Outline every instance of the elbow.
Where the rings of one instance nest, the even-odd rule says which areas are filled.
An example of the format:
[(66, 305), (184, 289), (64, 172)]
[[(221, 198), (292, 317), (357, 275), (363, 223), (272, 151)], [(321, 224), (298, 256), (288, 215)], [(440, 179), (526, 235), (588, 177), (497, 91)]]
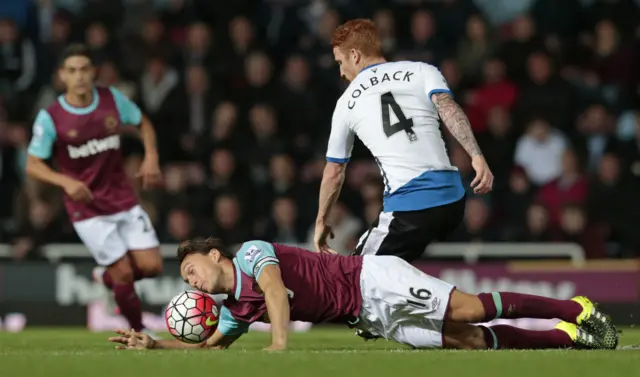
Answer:
[(287, 301), (288, 303), (288, 295), (286, 289), (283, 284), (280, 286), (275, 286), (265, 291), (265, 299), (270, 300), (274, 302), (283, 301)]
[(25, 172), (27, 176), (33, 176), (37, 164), (32, 158), (28, 156), (27, 159), (25, 168)]
[(327, 162), (324, 171), (324, 175), (325, 179), (336, 182), (341, 182), (344, 178), (345, 173), (346, 169), (346, 164), (343, 164), (331, 162)]

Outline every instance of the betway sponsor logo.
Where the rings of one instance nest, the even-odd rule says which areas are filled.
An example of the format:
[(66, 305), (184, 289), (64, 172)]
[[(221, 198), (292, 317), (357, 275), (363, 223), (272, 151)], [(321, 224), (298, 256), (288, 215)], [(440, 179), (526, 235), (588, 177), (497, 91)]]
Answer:
[(576, 284), (570, 281), (562, 281), (555, 283), (542, 280), (533, 281), (529, 280), (520, 280), (504, 277), (489, 278), (487, 277), (478, 277), (476, 273), (470, 269), (445, 269), (441, 271), (439, 278), (447, 282), (456, 286), (459, 290), (470, 293), (474, 293), (503, 291), (530, 294), (559, 299), (570, 299), (576, 295)]
[(93, 139), (82, 145), (77, 147), (73, 146), (67, 146), (69, 155), (72, 159), (84, 158), (98, 154), (104, 152), (108, 150), (115, 150), (120, 148), (120, 135), (113, 135), (102, 139)]
[[(101, 284), (88, 277), (78, 274), (75, 267), (70, 264), (60, 264), (56, 270), (56, 300), (60, 305), (87, 304), (103, 298), (105, 293), (105, 287)], [(156, 278), (143, 280), (135, 283), (136, 290), (143, 302), (153, 305), (165, 305), (178, 293), (189, 288), (182, 280), (179, 276), (162, 276)]]

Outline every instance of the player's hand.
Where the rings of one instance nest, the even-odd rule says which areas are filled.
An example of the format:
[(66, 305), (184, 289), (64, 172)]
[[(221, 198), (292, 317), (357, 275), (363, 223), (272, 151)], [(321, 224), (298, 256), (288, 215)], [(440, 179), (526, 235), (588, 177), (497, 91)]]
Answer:
[(484, 194), (489, 193), (492, 189), (494, 177), (484, 157), (482, 156), (477, 156), (472, 158), (472, 166), (476, 173), (475, 179), (472, 181), (471, 186), (476, 194)]
[(314, 242), (315, 250), (320, 253), (339, 254), (327, 245), (327, 238), (333, 239), (335, 235), (332, 230), (331, 226), (323, 223), (317, 223), (315, 229), (314, 238)]
[(63, 186), (64, 191), (72, 200), (76, 201), (89, 202), (93, 200), (93, 195), (91, 191), (83, 182), (73, 179), (69, 179)]
[(115, 331), (120, 336), (111, 337), (107, 340), (114, 343), (118, 343), (115, 349), (151, 349), (155, 347), (155, 341), (146, 334), (137, 332), (133, 329), (129, 330), (120, 329)]
[(138, 178), (142, 178), (142, 185), (143, 189), (148, 189), (159, 186), (162, 181), (162, 177), (157, 156), (145, 156), (145, 157), (140, 167), (140, 169), (137, 175)]

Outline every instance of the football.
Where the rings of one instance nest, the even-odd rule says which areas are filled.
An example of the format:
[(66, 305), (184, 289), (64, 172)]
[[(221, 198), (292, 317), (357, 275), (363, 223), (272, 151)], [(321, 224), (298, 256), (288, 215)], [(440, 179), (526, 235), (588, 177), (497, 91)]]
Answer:
[(172, 299), (166, 309), (165, 314), (166, 325), (170, 333), (179, 340), (188, 343), (199, 343), (204, 341), (210, 337), (216, 330), (218, 323), (218, 309), (215, 302), (212, 297), (207, 294), (196, 291), (186, 291), (179, 294)]

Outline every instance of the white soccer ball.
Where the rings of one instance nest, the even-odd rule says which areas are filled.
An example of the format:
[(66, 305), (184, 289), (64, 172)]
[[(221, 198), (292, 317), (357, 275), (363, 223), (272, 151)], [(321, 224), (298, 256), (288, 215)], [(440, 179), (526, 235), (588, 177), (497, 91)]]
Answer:
[(208, 294), (196, 291), (186, 291), (179, 294), (172, 299), (168, 305), (165, 312), (165, 318), (167, 327), (170, 333), (179, 340), (188, 343), (201, 343), (210, 337), (215, 331), (217, 327), (219, 319), (219, 312), (215, 302)]

